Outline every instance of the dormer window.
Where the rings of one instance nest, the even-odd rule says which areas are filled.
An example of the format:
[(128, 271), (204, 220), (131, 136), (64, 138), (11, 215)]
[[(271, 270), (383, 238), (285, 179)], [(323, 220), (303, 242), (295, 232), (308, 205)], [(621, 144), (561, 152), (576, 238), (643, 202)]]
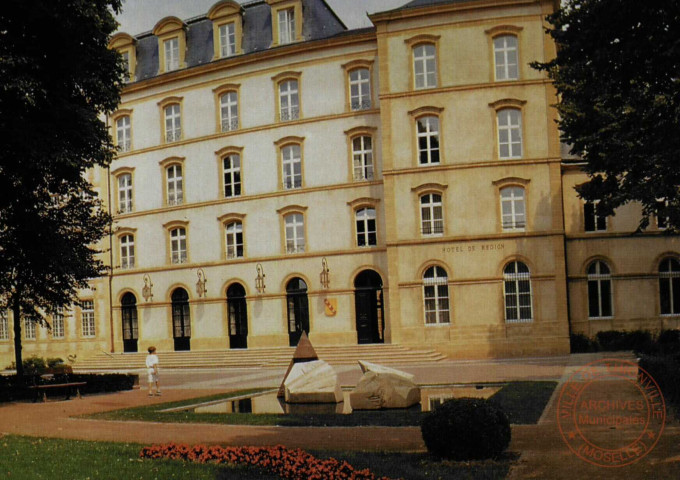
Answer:
[(280, 10), (278, 13), (279, 39), (279, 43), (282, 44), (293, 43), (295, 36), (295, 20), (294, 9), (290, 8), (291, 9)]
[(228, 0), (219, 2), (212, 7), (208, 13), (208, 18), (213, 22), (213, 35), (214, 51), (213, 60), (215, 60), (241, 54), (242, 20), (243, 9), (236, 1)]
[(272, 24), (272, 46), (284, 45), (300, 41), (302, 40), (302, 4), (301, 0), (265, 0), (271, 6)]
[(169, 39), (163, 42), (164, 49), (165, 65), (165, 71), (171, 71), (179, 69), (179, 39), (177, 37)]
[(159, 73), (166, 73), (186, 67), (185, 62), (186, 40), (186, 26), (182, 21), (175, 17), (166, 17), (157, 23), (152, 32), (158, 38), (159, 58)]
[(124, 79), (126, 81), (135, 81), (136, 57), (136, 40), (131, 36), (125, 33), (121, 32), (112, 37), (109, 43), (109, 48), (117, 50), (120, 55), (122, 56), (125, 69), (127, 73)]

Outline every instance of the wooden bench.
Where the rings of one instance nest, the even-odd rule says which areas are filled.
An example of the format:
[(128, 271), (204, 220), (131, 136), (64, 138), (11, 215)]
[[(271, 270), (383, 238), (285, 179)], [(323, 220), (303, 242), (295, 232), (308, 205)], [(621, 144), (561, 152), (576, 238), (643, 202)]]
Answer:
[(34, 397), (33, 402), (36, 403), (42, 391), (42, 401), (47, 402), (47, 392), (52, 390), (63, 389), (66, 391), (66, 395), (65, 400), (69, 400), (74, 393), (77, 398), (80, 398), (80, 388), (86, 385), (88, 382), (74, 382), (70, 381), (68, 376), (73, 373), (71, 366), (61, 366), (45, 370), (47, 371), (39, 376), (46, 380), (51, 380), (57, 377), (59, 381), (58, 383), (53, 383), (38, 385), (38, 384), (28, 387), (34, 391)]

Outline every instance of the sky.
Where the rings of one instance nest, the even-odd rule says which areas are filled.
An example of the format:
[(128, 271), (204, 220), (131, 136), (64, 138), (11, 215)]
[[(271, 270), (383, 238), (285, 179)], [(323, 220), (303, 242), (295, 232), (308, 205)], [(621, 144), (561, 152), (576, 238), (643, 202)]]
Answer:
[[(219, 0), (124, 0), (122, 13), (116, 17), (120, 25), (119, 30), (134, 36), (152, 30), (154, 26), (161, 18), (172, 15), (184, 20), (206, 14), (211, 7)], [(372, 26), (365, 13), (372, 13), (397, 8), (411, 0), (325, 0), (350, 29)], [(241, 4), (251, 0), (236, 0)]]

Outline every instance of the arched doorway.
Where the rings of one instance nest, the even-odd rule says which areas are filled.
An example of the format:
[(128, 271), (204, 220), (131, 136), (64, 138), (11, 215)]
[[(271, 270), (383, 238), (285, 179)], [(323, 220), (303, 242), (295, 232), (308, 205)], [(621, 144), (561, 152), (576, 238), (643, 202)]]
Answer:
[(309, 313), (307, 293), (307, 284), (300, 278), (297, 277), (290, 280), (286, 286), (287, 298), (287, 314), (289, 337), (289, 345), (293, 347), (297, 345), (303, 331), (309, 333)]
[(190, 350), (191, 325), (188, 293), (182, 288), (178, 288), (173, 291), (171, 298), (172, 302), (172, 315), (173, 327), (174, 351), (186, 351)]
[(228, 316), (229, 346), (231, 349), (240, 348), (247, 348), (248, 325), (247, 316), (246, 293), (244, 287), (240, 284), (234, 282), (227, 290), (227, 306)]
[(123, 345), (124, 352), (138, 352), (138, 319), (136, 301), (136, 296), (129, 292), (124, 294), (121, 300), (122, 327)]
[(375, 343), (384, 343), (384, 320), (382, 280), (379, 274), (372, 270), (364, 270), (357, 275), (354, 282), (355, 292), (355, 305), (357, 336), (359, 344)]

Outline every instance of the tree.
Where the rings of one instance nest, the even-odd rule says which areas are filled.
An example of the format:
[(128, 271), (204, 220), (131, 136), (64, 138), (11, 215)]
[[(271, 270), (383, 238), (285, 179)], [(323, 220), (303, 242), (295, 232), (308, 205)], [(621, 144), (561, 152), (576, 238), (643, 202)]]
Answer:
[(545, 71), (553, 81), (559, 96), (558, 108), (563, 141), (571, 146), (571, 152), (581, 157), (590, 180), (576, 188), (579, 195), (587, 201), (598, 201), (598, 214), (613, 215), (616, 208), (629, 202), (640, 202), (644, 216), (640, 222), (640, 231), (648, 226), (651, 214), (667, 219), (670, 230), (680, 230), (680, 108), (680, 4), (675, 0), (565, 0), (562, 8), (547, 18), (552, 27), (547, 30), (558, 46), (556, 58), (546, 63), (533, 63), (534, 68)]
[(77, 289), (87, 287), (87, 280), (105, 273), (96, 245), (107, 233), (110, 219), (84, 173), (96, 165), (107, 166), (116, 153), (103, 120), (105, 114), (112, 112), (119, 103), (124, 67), (120, 54), (107, 48), (110, 36), (118, 26), (113, 15), (121, 9), (121, 0), (5, 0), (0, 13), (0, 160), (0, 306), (13, 310), (17, 374), (23, 375), (21, 356), (21, 318), (46, 323), (45, 316), (55, 313), (59, 307), (77, 303)]

